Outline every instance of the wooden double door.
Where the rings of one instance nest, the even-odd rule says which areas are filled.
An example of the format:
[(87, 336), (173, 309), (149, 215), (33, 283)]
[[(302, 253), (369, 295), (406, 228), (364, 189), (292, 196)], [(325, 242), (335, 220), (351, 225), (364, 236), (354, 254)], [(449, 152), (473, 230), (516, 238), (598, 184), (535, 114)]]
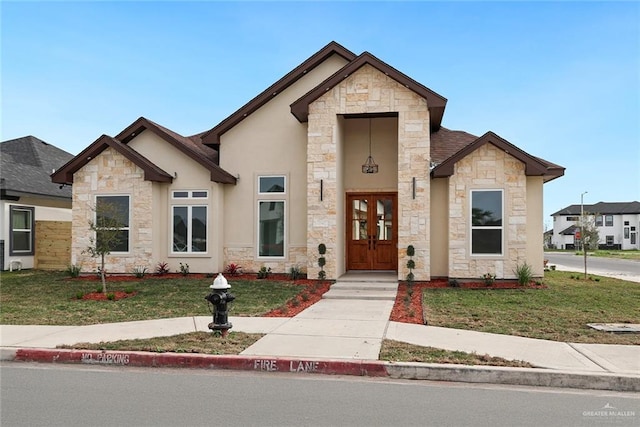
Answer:
[(397, 193), (348, 193), (347, 198), (347, 237), (347, 269), (352, 270), (397, 270)]

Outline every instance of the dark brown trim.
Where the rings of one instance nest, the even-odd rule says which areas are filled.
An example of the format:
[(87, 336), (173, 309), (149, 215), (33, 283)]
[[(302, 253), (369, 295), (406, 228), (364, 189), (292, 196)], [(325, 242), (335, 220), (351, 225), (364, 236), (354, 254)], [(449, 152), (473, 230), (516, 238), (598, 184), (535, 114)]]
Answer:
[(348, 61), (352, 61), (356, 56), (355, 54), (334, 41), (332, 41), (297, 67), (250, 101), (238, 110), (211, 129), (202, 135), (203, 144), (211, 146), (220, 144), (220, 136), (236, 125), (249, 115), (265, 104), (274, 97), (302, 78), (307, 73), (323, 62), (329, 57), (336, 54)]
[(146, 129), (150, 130), (167, 142), (209, 170), (211, 181), (219, 183), (232, 184), (236, 184), (236, 178), (224, 170), (212, 161), (208, 159), (201, 153), (196, 151), (188, 145), (197, 143), (155, 123), (143, 117), (141, 117), (134, 122), (116, 136), (116, 139), (126, 144)]
[(73, 174), (86, 165), (91, 159), (95, 158), (107, 148), (110, 147), (114, 149), (139, 167), (144, 171), (144, 179), (149, 181), (162, 182), (172, 182), (173, 177), (133, 149), (127, 145), (106, 135), (103, 135), (70, 161), (51, 175), (52, 182), (63, 184), (73, 184)]
[(291, 113), (301, 122), (306, 122), (308, 119), (308, 112), (309, 104), (340, 83), (366, 64), (370, 65), (420, 96), (426, 100), (429, 111), (432, 131), (438, 130), (441, 124), (447, 99), (421, 84), (367, 52), (364, 52), (340, 70), (335, 73), (315, 88), (291, 104)]
[(448, 177), (454, 175), (454, 165), (460, 160), (464, 158), (483, 145), (489, 143), (518, 159), (525, 164), (525, 174), (528, 176), (544, 176), (545, 182), (556, 178), (564, 174), (564, 168), (545, 161), (539, 158), (532, 156), (490, 131), (489, 131), (435, 167), (431, 172), (431, 176), (434, 178)]

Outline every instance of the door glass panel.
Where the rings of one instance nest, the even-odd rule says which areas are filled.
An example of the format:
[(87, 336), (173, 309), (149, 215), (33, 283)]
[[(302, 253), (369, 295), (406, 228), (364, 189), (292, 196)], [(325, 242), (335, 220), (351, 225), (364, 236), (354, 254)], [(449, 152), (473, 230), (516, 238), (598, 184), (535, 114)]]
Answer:
[(366, 240), (368, 236), (367, 227), (367, 206), (368, 208), (367, 200), (354, 199), (352, 206), (352, 240)]
[(388, 199), (377, 199), (376, 204), (377, 211), (376, 214), (377, 230), (376, 232), (377, 236), (377, 240), (392, 240), (392, 217), (393, 207), (392, 200)]

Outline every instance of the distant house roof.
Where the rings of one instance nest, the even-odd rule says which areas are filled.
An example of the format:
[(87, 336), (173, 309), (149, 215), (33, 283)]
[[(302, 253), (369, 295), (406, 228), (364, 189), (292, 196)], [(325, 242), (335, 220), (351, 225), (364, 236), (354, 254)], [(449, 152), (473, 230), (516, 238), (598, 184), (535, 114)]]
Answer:
[(51, 181), (50, 174), (74, 157), (73, 155), (33, 136), (27, 136), (0, 143), (0, 199), (17, 200), (22, 196), (46, 197), (46, 198), (71, 200), (71, 188), (61, 186)]
[(640, 214), (640, 202), (636, 201), (630, 202), (599, 202), (595, 204), (583, 204), (585, 205), (576, 204), (570, 205), (550, 215), (552, 216), (575, 215), (580, 215), (583, 209), (585, 213), (596, 214), (606, 214), (610, 215), (625, 214)]
[(558, 234), (565, 235), (575, 235), (579, 227), (576, 225), (574, 224), (559, 232), (561, 233)]

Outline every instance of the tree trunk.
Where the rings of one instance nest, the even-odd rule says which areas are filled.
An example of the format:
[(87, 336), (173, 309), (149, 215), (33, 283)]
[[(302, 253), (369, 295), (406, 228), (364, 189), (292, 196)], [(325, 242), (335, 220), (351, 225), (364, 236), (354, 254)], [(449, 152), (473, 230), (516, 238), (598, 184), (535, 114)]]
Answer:
[(103, 294), (106, 294), (107, 291), (106, 286), (106, 280), (105, 267), (104, 254), (102, 254), (101, 257), (101, 271), (102, 291)]

